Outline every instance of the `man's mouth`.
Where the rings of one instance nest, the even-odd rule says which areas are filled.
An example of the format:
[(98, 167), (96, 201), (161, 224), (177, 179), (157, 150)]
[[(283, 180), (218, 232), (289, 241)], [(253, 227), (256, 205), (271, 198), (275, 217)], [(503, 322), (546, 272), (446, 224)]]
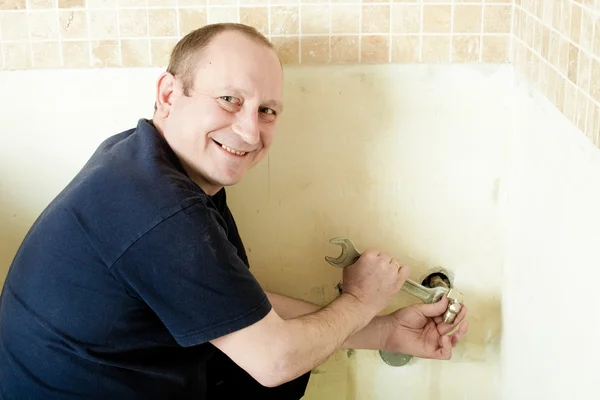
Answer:
[(213, 139), (214, 142), (222, 148), (228, 152), (235, 155), (242, 156), (246, 155), (247, 153), (248, 152), (242, 151), (240, 151), (229, 147), (225, 145), (220, 143)]

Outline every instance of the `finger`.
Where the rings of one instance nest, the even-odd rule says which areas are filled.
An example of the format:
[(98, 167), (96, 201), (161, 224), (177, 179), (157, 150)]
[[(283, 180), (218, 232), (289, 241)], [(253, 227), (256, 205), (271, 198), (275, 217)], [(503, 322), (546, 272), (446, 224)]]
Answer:
[(459, 340), (467, 333), (469, 324), (468, 320), (462, 323), (460, 327), (451, 337), (452, 346), (455, 347)]
[(457, 315), (453, 323), (449, 324), (442, 321), (438, 322), (436, 320), (438, 332), (442, 335), (446, 335), (453, 330), (460, 324), (465, 320), (467, 312), (467, 307), (464, 305), (462, 305), (461, 310)]
[(392, 258), (391, 255), (385, 252), (380, 252), (378, 257), (386, 261), (391, 263)]
[(392, 258), (389, 262), (395, 264), (398, 268), (398, 272), (400, 276), (404, 281), (410, 277), (411, 271), (410, 267), (406, 265), (403, 265), (398, 259)]
[(449, 336), (441, 336), (439, 342), (440, 347), (439, 352), (439, 357), (437, 358), (448, 360), (451, 358), (452, 350), (452, 344), (451, 340)]
[(437, 303), (421, 304), (416, 305), (419, 311), (423, 313), (424, 316), (429, 317), (437, 317), (433, 320), (438, 324), (443, 321), (441, 316), (446, 312), (448, 305), (448, 300), (445, 294)]
[(393, 258), (391, 258), (390, 263), (391, 264), (395, 264), (398, 270), (399, 273), (402, 267), (400, 263), (397, 259)]

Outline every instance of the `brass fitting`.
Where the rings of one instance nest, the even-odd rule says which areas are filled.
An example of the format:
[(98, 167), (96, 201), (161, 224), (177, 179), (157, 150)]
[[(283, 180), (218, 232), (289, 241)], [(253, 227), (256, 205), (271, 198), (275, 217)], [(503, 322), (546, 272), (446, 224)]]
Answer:
[(443, 316), (443, 322), (450, 324), (454, 323), (456, 317), (462, 308), (463, 300), (463, 294), (454, 289), (452, 289), (448, 292), (447, 297), (449, 302), (447, 310)]

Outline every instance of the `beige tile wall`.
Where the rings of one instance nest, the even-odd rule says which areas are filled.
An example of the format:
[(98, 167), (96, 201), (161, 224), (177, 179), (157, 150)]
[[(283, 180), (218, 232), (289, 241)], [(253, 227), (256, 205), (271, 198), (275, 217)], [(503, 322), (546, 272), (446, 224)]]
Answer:
[(403, 1), (333, 0), (47, 0), (0, 0), (0, 63), (3, 69), (165, 66), (170, 50), (177, 40), (191, 30), (208, 23), (223, 21), (241, 22), (255, 26), (275, 43), (285, 63), (380, 63), (509, 62), (513, 0), (407, 0)]
[(596, 146), (600, 147), (600, 0), (516, 0), (514, 28), (513, 56), (516, 68), (526, 74), (546, 95)]

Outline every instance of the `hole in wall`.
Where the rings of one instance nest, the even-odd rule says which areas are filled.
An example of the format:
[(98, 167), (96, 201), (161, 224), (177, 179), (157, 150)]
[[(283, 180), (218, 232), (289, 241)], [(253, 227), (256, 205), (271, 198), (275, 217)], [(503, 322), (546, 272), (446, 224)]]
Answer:
[(444, 286), (448, 288), (452, 288), (452, 284), (450, 279), (448, 275), (441, 271), (439, 272), (435, 272), (431, 274), (426, 276), (422, 281), (423, 286), (431, 288), (435, 287)]

